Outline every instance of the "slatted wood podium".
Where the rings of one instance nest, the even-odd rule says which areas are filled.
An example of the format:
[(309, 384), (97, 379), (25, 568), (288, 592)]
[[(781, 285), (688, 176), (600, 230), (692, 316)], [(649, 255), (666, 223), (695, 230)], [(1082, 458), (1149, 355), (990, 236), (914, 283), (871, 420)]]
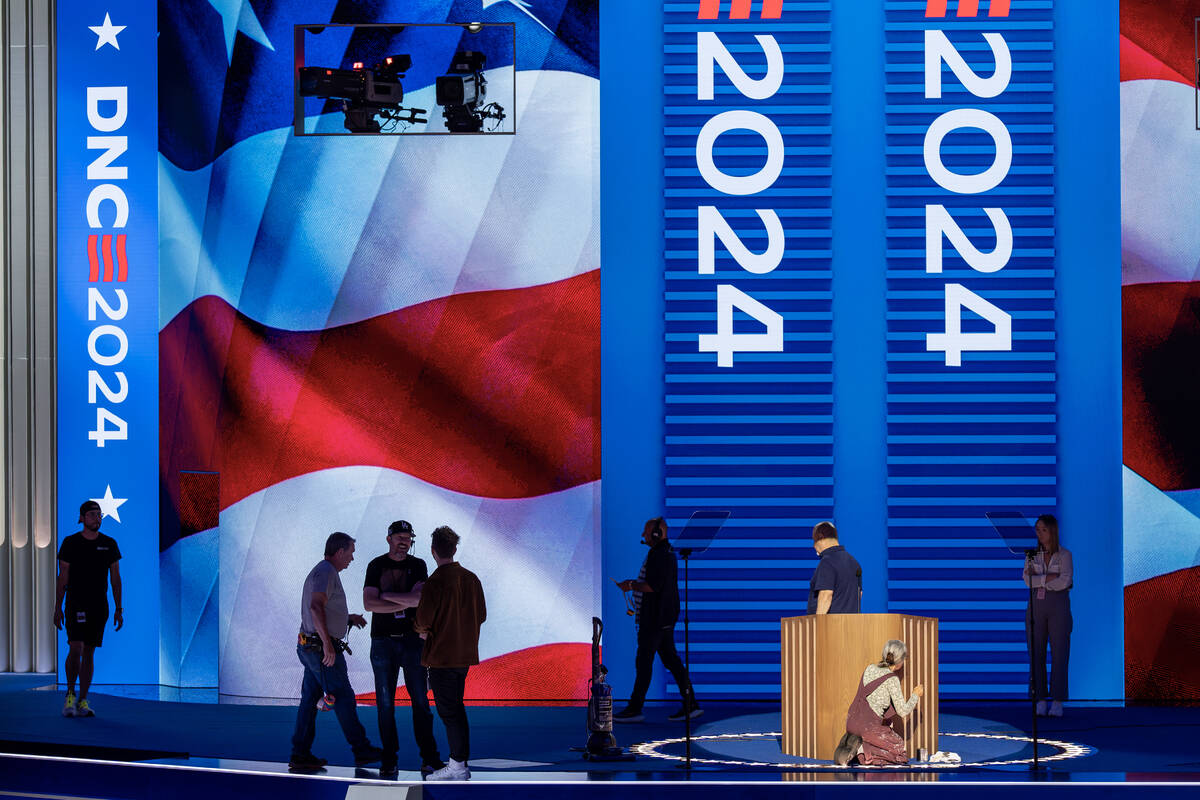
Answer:
[(897, 614), (835, 614), (782, 618), (781, 625), (782, 706), (783, 752), (797, 757), (830, 760), (845, 729), (846, 714), (867, 665), (879, 661), (885, 643), (892, 638), (906, 642), (909, 657), (900, 678), (906, 698), (916, 684), (924, 684), (924, 693), (913, 713), (905, 720), (905, 739), (910, 757), (915, 758), (919, 749), (938, 751), (938, 624), (937, 619)]

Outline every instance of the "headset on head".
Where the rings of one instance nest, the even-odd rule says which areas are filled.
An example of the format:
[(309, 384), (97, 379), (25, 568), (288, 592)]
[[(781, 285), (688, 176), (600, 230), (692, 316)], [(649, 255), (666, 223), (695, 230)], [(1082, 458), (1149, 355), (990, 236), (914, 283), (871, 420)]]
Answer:
[(661, 516), (650, 520), (655, 525), (651, 533), (651, 539), (655, 544), (666, 538), (666, 526), (665, 519)]

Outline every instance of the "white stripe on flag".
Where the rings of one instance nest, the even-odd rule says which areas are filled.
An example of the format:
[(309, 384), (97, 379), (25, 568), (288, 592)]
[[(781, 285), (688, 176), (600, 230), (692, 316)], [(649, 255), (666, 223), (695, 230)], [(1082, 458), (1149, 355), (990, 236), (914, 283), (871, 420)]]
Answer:
[[(372, 467), (351, 467), (310, 473), (275, 485), (224, 510), (220, 517), (220, 688), (223, 693), (265, 697), (296, 697), (299, 671), (294, 651), (303, 578), (322, 557), (324, 540), (332, 531), (344, 531), (357, 539), (354, 563), (340, 575), (352, 611), (362, 609), (361, 595), (367, 562), (386, 551), (386, 528), (394, 519), (406, 519), (414, 525), (417, 538), (413, 553), (435, 568), (430, 552), (430, 533), (438, 525), (448, 525), (462, 536), (458, 561), (478, 575), (485, 591), (489, 617), (481, 633), (480, 656), (484, 659), (543, 644), (589, 641), (592, 619), (599, 604), (594, 573), (598, 565), (599, 481), (540, 497), (511, 500), (480, 498), (448, 491), (395, 471)], [(352, 632), (351, 676), (357, 692), (371, 691), (368, 632)]]
[[(1172, 81), (1140, 80), (1121, 83), (1122, 285), (1195, 280), (1200, 266), (1200, 154), (1200, 130), (1196, 130), (1196, 89)], [(1101, 164), (1094, 167), (1101, 172), (1109, 167)]]

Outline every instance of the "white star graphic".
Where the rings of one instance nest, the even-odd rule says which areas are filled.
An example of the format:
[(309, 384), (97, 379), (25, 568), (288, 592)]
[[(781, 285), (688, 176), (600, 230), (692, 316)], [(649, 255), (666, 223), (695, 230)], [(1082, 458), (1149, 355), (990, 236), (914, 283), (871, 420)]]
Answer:
[(228, 62), (231, 63), (235, 37), (239, 31), (269, 49), (275, 50), (248, 0), (208, 0), (209, 4), (215, 9), (222, 19)]
[(118, 510), (120, 506), (128, 501), (124, 498), (114, 498), (110, 484), (106, 488), (105, 496), (100, 498), (89, 498), (100, 505), (101, 513), (104, 518), (111, 518), (118, 523), (121, 522)]
[(128, 26), (119, 26), (113, 25), (111, 21), (110, 15), (106, 12), (103, 24), (99, 26), (88, 26), (90, 30), (98, 36), (98, 40), (96, 45), (95, 50), (99, 50), (102, 46), (110, 44), (116, 49), (120, 49), (117, 40), (117, 35)]
[(526, 0), (482, 0), (482, 8), (485, 10), (499, 2), (510, 2), (553, 35), (554, 31), (550, 29), (548, 25), (536, 16), (531, 9), (530, 3)]

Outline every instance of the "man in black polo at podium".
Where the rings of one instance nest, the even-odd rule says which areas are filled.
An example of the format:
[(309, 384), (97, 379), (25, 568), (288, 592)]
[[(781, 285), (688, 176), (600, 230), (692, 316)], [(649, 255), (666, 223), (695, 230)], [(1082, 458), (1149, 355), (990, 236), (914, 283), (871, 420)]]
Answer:
[(859, 562), (840, 545), (835, 527), (830, 521), (817, 523), (813, 530), (814, 549), (821, 558), (812, 575), (806, 614), (855, 613), (861, 612), (862, 572)]

